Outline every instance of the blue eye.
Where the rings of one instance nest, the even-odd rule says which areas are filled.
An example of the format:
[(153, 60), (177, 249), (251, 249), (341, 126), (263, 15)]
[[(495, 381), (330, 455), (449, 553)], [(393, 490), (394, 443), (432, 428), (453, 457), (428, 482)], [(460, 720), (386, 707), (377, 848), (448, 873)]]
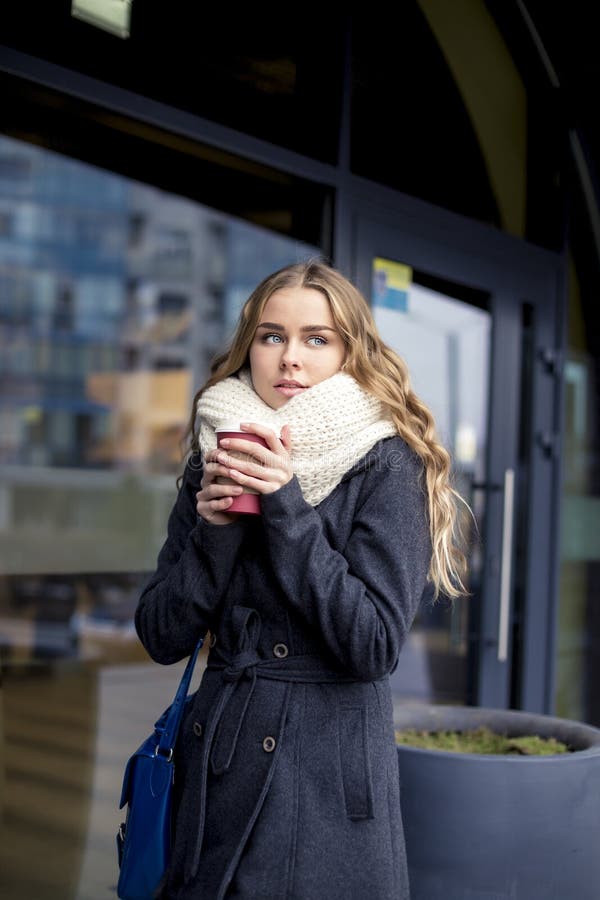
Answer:
[[(282, 335), (277, 333), (268, 333), (263, 335), (261, 339), (263, 343), (272, 344), (279, 344), (284, 343), (284, 339)], [(327, 339), (320, 335), (312, 335), (305, 341), (312, 346), (324, 346), (328, 344)]]

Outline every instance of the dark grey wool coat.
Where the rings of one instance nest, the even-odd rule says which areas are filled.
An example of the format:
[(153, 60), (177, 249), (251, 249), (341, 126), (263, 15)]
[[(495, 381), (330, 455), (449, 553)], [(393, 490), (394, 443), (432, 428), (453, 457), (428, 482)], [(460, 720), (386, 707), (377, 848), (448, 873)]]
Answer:
[(261, 497), (262, 516), (241, 516), (232, 525), (209, 525), (195, 513), (195, 492), (200, 489), (201, 470), (197, 456), (188, 463), (155, 572), (141, 596), (135, 619), (139, 636), (153, 659), (168, 665), (188, 655), (208, 629), (214, 637), (203, 679), (182, 725), (176, 754), (177, 818), (173, 857), (161, 897), (181, 900), (404, 900), (409, 896), (388, 674), (394, 669), (424, 589), (431, 551), (420, 462), (401, 438), (393, 436), (378, 443), (315, 509), (304, 500), (296, 477), (274, 493)]

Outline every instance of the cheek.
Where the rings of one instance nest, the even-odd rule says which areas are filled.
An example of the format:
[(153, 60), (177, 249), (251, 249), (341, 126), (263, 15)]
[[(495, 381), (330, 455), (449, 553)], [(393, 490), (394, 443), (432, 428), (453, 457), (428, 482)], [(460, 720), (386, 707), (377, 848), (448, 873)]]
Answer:
[(249, 355), (249, 361), (251, 372), (253, 378), (260, 378), (261, 372), (264, 368), (264, 356), (261, 352), (262, 348), (256, 347), (251, 349)]
[(321, 368), (325, 371), (332, 373), (337, 372), (342, 366), (344, 359), (344, 354), (337, 350), (328, 355), (327, 359), (323, 361)]

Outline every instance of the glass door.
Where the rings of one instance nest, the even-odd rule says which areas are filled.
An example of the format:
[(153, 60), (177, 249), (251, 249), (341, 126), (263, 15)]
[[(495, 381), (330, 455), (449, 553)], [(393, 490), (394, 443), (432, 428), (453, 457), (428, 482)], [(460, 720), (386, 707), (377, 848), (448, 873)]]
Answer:
[[(473, 510), (475, 521), (463, 509), (462, 528), (469, 534), (469, 589), (479, 593), (482, 570), (479, 535), (485, 511), (481, 487), (486, 481), (492, 319), (489, 294), (462, 291), (458, 285), (441, 284), (406, 265), (377, 257), (373, 261), (373, 284), (371, 297), (375, 318), (380, 332), (408, 365), (413, 389), (434, 413), (440, 439), (453, 456), (456, 488)], [(469, 697), (468, 658), (474, 617), (468, 600), (451, 605), (446, 601), (433, 605), (425, 601), (394, 678), (394, 683), (405, 695), (432, 697), (438, 702), (460, 702)]]
[[(357, 227), (356, 281), (370, 299), (378, 327), (386, 342), (406, 360), (415, 392), (433, 411), (440, 440), (452, 455), (454, 484), (471, 509), (462, 510), (462, 525), (468, 540), (469, 596), (453, 602), (426, 594), (391, 682), (397, 701), (505, 706), (522, 706), (534, 684), (528, 642), (535, 616), (549, 636), (550, 603), (536, 605), (532, 582), (532, 561), (545, 572), (550, 597), (552, 564), (549, 539), (536, 545), (534, 535), (548, 525), (531, 506), (545, 457), (532, 431), (532, 420), (552, 417), (552, 409), (544, 407), (544, 381), (537, 378), (535, 340), (551, 329), (554, 312), (545, 277), (554, 259), (541, 266), (534, 250), (536, 265), (505, 255), (501, 261), (481, 253), (481, 242), (469, 252), (468, 238), (437, 240), (424, 227), (408, 233), (397, 227), (362, 219)], [(549, 420), (545, 434), (553, 433)]]

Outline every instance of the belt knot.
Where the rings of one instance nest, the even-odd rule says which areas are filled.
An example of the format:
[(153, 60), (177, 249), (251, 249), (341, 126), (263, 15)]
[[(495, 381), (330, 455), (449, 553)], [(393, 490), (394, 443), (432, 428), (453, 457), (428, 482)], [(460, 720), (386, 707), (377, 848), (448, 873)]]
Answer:
[(225, 681), (232, 683), (239, 681), (250, 669), (260, 664), (261, 659), (254, 648), (248, 648), (234, 655), (231, 659), (228, 666), (223, 670), (222, 675)]

